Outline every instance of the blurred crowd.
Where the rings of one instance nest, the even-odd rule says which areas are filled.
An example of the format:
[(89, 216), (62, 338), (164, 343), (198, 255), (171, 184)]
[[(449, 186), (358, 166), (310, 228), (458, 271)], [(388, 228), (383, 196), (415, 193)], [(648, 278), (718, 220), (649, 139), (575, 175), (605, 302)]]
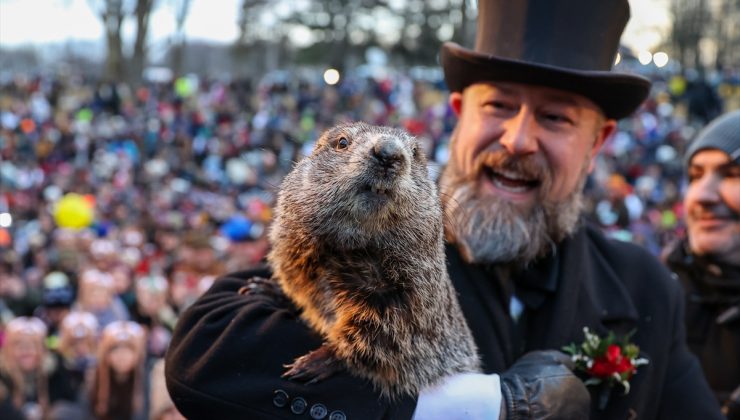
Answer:
[(707, 123), (724, 112), (740, 108), (740, 72), (727, 72), (709, 77), (690, 70), (686, 75), (663, 73), (652, 74), (653, 87), (650, 96), (631, 117), (620, 121), (618, 132), (604, 147), (586, 189), (588, 214), (613, 237), (641, 244), (656, 256), (661, 256), (669, 244), (685, 236), (682, 201), (686, 188), (684, 153), (689, 143)]
[[(447, 158), (447, 144), (455, 121), (440, 77), (412, 77), (411, 73), (384, 71), (377, 74), (348, 73), (335, 87), (324, 84), (319, 73), (274, 73), (258, 83), (199, 79), (193, 76), (149, 82), (136, 89), (70, 75), (7, 78), (0, 83), (0, 406), (0, 412), (33, 418), (165, 419), (179, 417), (164, 389), (162, 360), (177, 316), (221, 275), (259, 265), (268, 250), (266, 235), (278, 186), (295, 161), (308, 152), (322, 131), (337, 122), (352, 120), (403, 127), (419, 139), (430, 160), (430, 174), (435, 177)], [(683, 235), (681, 199), (685, 186), (681, 154), (696, 131), (722, 111), (740, 107), (740, 74), (711, 76), (655, 73), (652, 96), (635, 115), (620, 122), (618, 134), (609, 141), (587, 186), (587, 215), (617, 239), (640, 243), (658, 256), (669, 242)]]

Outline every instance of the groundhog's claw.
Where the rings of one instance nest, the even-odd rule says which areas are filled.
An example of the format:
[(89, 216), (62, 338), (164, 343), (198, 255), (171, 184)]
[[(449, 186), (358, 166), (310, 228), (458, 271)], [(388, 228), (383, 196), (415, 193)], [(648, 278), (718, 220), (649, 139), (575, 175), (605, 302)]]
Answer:
[(253, 277), (247, 280), (247, 284), (239, 289), (238, 293), (243, 295), (262, 296), (266, 297), (272, 300), (276, 305), (284, 307), (293, 307), (292, 303), (286, 296), (277, 282), (273, 280), (260, 277)]
[(329, 347), (323, 344), (320, 348), (298, 358), (291, 364), (284, 366), (288, 369), (282, 376), (285, 378), (304, 382), (308, 385), (321, 381), (331, 376), (336, 372), (342, 369), (342, 365), (340, 361), (336, 359)]

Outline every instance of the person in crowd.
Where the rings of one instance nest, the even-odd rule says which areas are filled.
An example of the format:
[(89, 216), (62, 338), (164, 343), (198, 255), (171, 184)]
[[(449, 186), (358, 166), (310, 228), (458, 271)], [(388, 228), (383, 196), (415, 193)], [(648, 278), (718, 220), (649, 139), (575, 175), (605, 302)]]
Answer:
[(90, 379), (96, 363), (96, 352), (100, 329), (97, 320), (93, 314), (86, 312), (75, 311), (68, 314), (61, 323), (58, 349), (56, 353), (59, 359), (59, 363), (70, 373), (70, 387), (79, 396), (78, 400), (82, 400), (86, 397), (84, 391)]
[(707, 124), (721, 113), (722, 107), (721, 99), (718, 94), (710, 85), (707, 81), (704, 72), (691, 69), (686, 73), (690, 73), (685, 94), (687, 101), (689, 117), (697, 124)]
[(717, 118), (701, 131), (690, 145), (685, 156), (689, 185), (683, 200), (688, 235), (668, 249), (665, 256), (667, 264), (678, 277), (686, 292), (686, 325), (689, 348), (699, 359), (710, 386), (723, 407), (724, 413), (731, 419), (740, 419), (740, 327), (740, 111), (734, 111)]
[(178, 313), (192, 304), (199, 296), (198, 284), (202, 278), (217, 275), (223, 275), (221, 263), (216, 257), (216, 253), (211, 245), (211, 236), (209, 232), (204, 230), (185, 233), (183, 246), (180, 250), (178, 259), (171, 267), (168, 274), (170, 299)]
[(93, 268), (83, 269), (80, 275), (78, 295), (77, 301), (72, 309), (93, 313), (96, 317), (101, 328), (112, 322), (125, 320), (129, 320), (129, 314), (125, 306), (115, 294), (114, 289), (114, 281), (111, 275)]
[[(121, 247), (118, 242), (110, 239), (94, 239), (89, 244), (88, 248), (92, 263), (97, 270), (104, 272), (110, 272), (117, 263), (121, 255)], [(84, 239), (84, 234), (79, 236)]]
[(0, 385), (1, 397), (8, 398), (7, 413), (10, 417), (19, 415), (31, 420), (42, 419), (51, 414), (55, 404), (74, 401), (75, 397), (69, 387), (69, 378), (61, 368), (50, 361), (50, 356), (46, 349), (45, 342), (47, 331), (46, 327), (40, 319), (33, 317), (16, 317), (6, 325), (4, 342), (0, 354)]
[(42, 305), (37, 307), (34, 312), (34, 316), (40, 319), (46, 324), (48, 331), (49, 348), (55, 348), (58, 337), (58, 332), (61, 322), (67, 316), (74, 301), (74, 291), (68, 277), (65, 273), (58, 271), (52, 271), (43, 278)]
[[(292, 309), (257, 293), (239, 293), (253, 275), (269, 277), (269, 271), (233, 274), (218, 280), (202, 298), (182, 314), (167, 354), (166, 374), (173, 401), (186, 417), (214, 416), (262, 418), (291, 417), (290, 413), (320, 416), (330, 412), (330, 418), (577, 418), (720, 419), (720, 410), (685, 339), (681, 289), (658, 260), (636, 245), (610, 240), (580, 219), (583, 187), (602, 145), (615, 133), (617, 121), (635, 111), (651, 90), (648, 79), (611, 71), (622, 31), (630, 15), (627, 0), (569, 1), (536, 0), (513, 2), (491, 0), (479, 2), (477, 39), (474, 50), (446, 42), (439, 54), (450, 93), (449, 104), (458, 121), (451, 138), (450, 159), (440, 179), (450, 275), (482, 359), (483, 373), (457, 374), (416, 396), (387, 401), (368, 384), (345, 372), (311, 385), (283, 379), (284, 365), (321, 345), (321, 338), (301, 323)], [(586, 387), (582, 381), (597, 373), (571, 372), (572, 359), (557, 351), (567, 345), (584, 341), (584, 328), (605, 339), (611, 334), (629, 338), (649, 364), (630, 370), (628, 388)], [(623, 363), (622, 353), (611, 355)]]
[(628, 230), (632, 219), (631, 213), (627, 207), (626, 200), (630, 193), (630, 188), (622, 176), (618, 175), (612, 175), (605, 186), (606, 192), (606, 197), (603, 203), (607, 207), (606, 211), (607, 215), (601, 220), (602, 224), (606, 225), (615, 230)]
[(132, 320), (147, 328), (148, 343), (147, 347), (148, 355), (160, 358), (164, 355), (177, 319), (176, 314), (167, 301), (168, 293), (168, 283), (163, 276), (148, 275), (139, 277), (136, 282), (136, 306), (133, 312)]
[(144, 329), (137, 323), (130, 321), (114, 321), (103, 329), (97, 351), (97, 362), (90, 390), (90, 405), (95, 418), (102, 420), (121, 420), (146, 419), (146, 376), (145, 372), (146, 342), (146, 334)]
[(34, 309), (34, 301), (30, 296), (31, 292), (26, 284), (18, 273), (14, 268), (15, 263), (11, 261), (0, 261), (0, 296), (5, 306), (14, 314), (18, 316), (31, 315)]
[(149, 420), (184, 420), (185, 418), (177, 410), (168, 393), (165, 382), (164, 365), (164, 359), (158, 359), (152, 366), (149, 379), (150, 383), (150, 399)]

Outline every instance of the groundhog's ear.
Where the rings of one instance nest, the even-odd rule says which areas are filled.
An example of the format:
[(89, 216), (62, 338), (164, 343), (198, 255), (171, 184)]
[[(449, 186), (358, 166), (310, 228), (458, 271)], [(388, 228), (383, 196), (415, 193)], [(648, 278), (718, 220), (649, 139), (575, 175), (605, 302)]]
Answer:
[(323, 131), (317, 140), (314, 150), (317, 150), (325, 147), (329, 145), (331, 141), (337, 134), (337, 127), (333, 127)]
[(414, 156), (418, 157), (420, 153), (420, 145), (418, 139), (414, 137), (409, 136), (410, 141), (411, 151)]
[(327, 146), (326, 135), (324, 134), (318, 138), (314, 146), (312, 151), (312, 155), (316, 154)]

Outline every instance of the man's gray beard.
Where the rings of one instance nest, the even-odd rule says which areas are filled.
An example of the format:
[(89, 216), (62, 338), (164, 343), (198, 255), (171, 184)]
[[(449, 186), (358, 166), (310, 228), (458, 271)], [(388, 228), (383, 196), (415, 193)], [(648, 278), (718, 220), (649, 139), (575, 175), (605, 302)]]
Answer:
[(587, 178), (590, 158), (588, 155), (575, 190), (561, 202), (554, 203), (546, 201), (542, 196), (549, 188), (551, 184), (548, 175), (539, 187), (540, 196), (527, 215), (513, 203), (499, 197), (488, 195), (481, 197), (478, 191), (478, 182), (459, 173), (452, 159), (440, 178), (440, 193), (445, 215), (444, 221), (446, 237), (449, 242), (457, 244), (464, 259), (470, 263), (513, 263), (517, 265), (525, 266), (538, 258), (554, 252), (557, 244), (575, 231), (583, 205), (583, 188)]

